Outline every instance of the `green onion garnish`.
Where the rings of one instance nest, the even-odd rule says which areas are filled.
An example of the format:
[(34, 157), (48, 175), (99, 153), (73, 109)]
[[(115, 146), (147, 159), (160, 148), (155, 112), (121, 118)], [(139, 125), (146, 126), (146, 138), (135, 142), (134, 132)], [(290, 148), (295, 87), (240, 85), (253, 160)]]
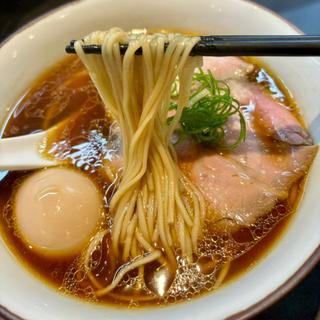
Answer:
[[(200, 143), (234, 149), (241, 143), (245, 141), (246, 135), (246, 123), (243, 115), (240, 109), (240, 105), (238, 101), (234, 99), (231, 95), (229, 86), (223, 81), (217, 81), (209, 70), (207, 74), (200, 68), (199, 72), (195, 73), (193, 77), (194, 85), (196, 89), (190, 97), (188, 106), (184, 108), (180, 119), (181, 131), (181, 135), (188, 135), (193, 137)], [(236, 114), (239, 116), (240, 128), (239, 136), (236, 141), (230, 144), (223, 144), (224, 134), (224, 126), (230, 117)], [(175, 102), (171, 102), (170, 107), (171, 110), (176, 108)], [(174, 88), (174, 96), (176, 96), (177, 85)]]

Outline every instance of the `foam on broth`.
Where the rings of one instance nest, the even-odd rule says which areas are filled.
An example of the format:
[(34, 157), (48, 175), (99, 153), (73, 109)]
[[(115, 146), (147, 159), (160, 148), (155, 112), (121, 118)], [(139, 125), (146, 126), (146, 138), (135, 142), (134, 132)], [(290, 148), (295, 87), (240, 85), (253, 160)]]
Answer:
[[(56, 259), (41, 256), (26, 246), (15, 231), (12, 203), (15, 191), (19, 185), (31, 172), (8, 172), (3, 174), (0, 184), (0, 227), (2, 235), (10, 248), (29, 270), (50, 284), (62, 291), (88, 300), (111, 304), (135, 306), (160, 304), (185, 300), (202, 293), (213, 291), (220, 280), (222, 272), (227, 272), (222, 284), (228, 283), (257, 264), (260, 259), (266, 255), (283, 232), (290, 219), (289, 213), (294, 211), (304, 182), (295, 183), (287, 200), (279, 204), (269, 213), (251, 226), (231, 233), (221, 230), (220, 225), (207, 223), (204, 237), (199, 246), (199, 251), (193, 264), (186, 264), (176, 251), (179, 267), (168, 293), (165, 298), (155, 297), (148, 287), (140, 283), (136, 272), (131, 272), (112, 293), (98, 300), (93, 293), (93, 288), (83, 271), (81, 264), (81, 256), (72, 256)], [(66, 165), (82, 171), (91, 178), (99, 189), (106, 195), (104, 209), (106, 217), (108, 217), (108, 199), (113, 191), (113, 187), (103, 166), (103, 162), (117, 155), (119, 146), (117, 136), (112, 127), (110, 120), (106, 119), (104, 108), (96, 90), (78, 59), (74, 57), (68, 57), (49, 70), (32, 86), (28, 92), (17, 104), (4, 130), (3, 137), (11, 137), (46, 129), (64, 120), (55, 134), (50, 137), (47, 148), (48, 156), (55, 156), (64, 161)], [(98, 279), (107, 283), (112, 275), (112, 270), (104, 265), (103, 261), (109, 261), (107, 246), (106, 248), (98, 247), (93, 257), (94, 271)], [(295, 102), (278, 79), (272, 77), (263, 83), (266, 87), (271, 80), (277, 85), (279, 97), (298, 113)], [(251, 81), (256, 81), (262, 66), (259, 62), (254, 61), (257, 67)], [(157, 266), (151, 264), (146, 270), (146, 277), (151, 276)], [(108, 236), (103, 240), (108, 245)], [(110, 223), (111, 219), (107, 219), (106, 224)], [(263, 66), (268, 75), (268, 70)]]

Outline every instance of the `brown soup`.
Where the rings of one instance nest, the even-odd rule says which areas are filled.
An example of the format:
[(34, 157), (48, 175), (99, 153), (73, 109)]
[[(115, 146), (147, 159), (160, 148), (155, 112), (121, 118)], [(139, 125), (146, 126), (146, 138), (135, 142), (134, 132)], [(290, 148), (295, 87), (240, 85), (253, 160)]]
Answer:
[[(107, 194), (110, 190), (110, 182), (103, 168), (103, 161), (108, 158), (115, 148), (114, 141), (108, 140), (110, 123), (105, 118), (105, 111), (97, 92), (84, 68), (76, 57), (68, 57), (53, 67), (34, 83), (25, 95), (17, 103), (3, 131), (3, 137), (13, 137), (47, 129), (63, 120), (56, 134), (50, 138), (48, 153), (65, 161), (65, 165), (80, 170), (91, 177), (101, 191)], [(87, 279), (79, 280), (82, 276), (73, 269), (78, 257), (73, 256), (61, 259), (42, 256), (29, 249), (14, 231), (14, 219), (12, 210), (13, 194), (21, 182), (31, 171), (23, 172), (1, 172), (0, 191), (0, 226), (1, 234), (8, 246), (20, 261), (34, 274), (59, 290), (76, 295), (89, 300), (110, 304), (136, 306), (160, 304), (188, 299), (193, 296), (213, 290), (217, 275), (212, 276), (210, 272), (205, 272), (202, 278), (198, 279), (192, 269), (186, 270), (181, 267), (177, 272), (183, 275), (180, 284), (187, 283), (191, 287), (184, 293), (177, 289), (165, 299), (151, 297), (144, 295), (144, 291), (130, 290), (124, 292), (123, 287), (129, 285), (136, 275), (130, 274), (121, 288), (102, 298), (96, 299)], [(254, 226), (241, 229), (233, 233), (233, 247), (230, 252), (233, 258), (223, 283), (228, 283), (253, 267), (267, 254), (283, 233), (297, 204), (303, 185), (303, 180), (292, 187), (291, 193), (287, 200), (280, 203), (269, 213), (257, 221)], [(252, 81), (258, 82), (292, 108), (297, 106), (281, 82), (264, 66), (259, 62), (250, 60), (256, 65), (256, 70), (251, 74)], [(230, 239), (226, 239), (226, 235), (215, 235), (215, 229), (207, 226), (206, 249), (211, 248), (218, 257), (221, 250), (214, 250), (218, 246), (223, 247), (230, 244)], [(198, 265), (208, 265), (206, 253), (197, 258)], [(105, 212), (108, 216), (108, 206), (106, 201)], [(192, 286), (196, 283), (202, 283), (201, 287)], [(149, 269), (145, 269), (146, 277)], [(268, 228), (262, 228), (265, 223)]]

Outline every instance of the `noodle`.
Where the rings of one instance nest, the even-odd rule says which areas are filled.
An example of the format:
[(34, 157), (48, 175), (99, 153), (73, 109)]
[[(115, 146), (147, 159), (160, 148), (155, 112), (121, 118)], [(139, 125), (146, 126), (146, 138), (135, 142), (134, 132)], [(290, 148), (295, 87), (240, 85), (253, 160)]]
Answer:
[(98, 296), (102, 296), (106, 294), (117, 286), (122, 279), (125, 274), (132, 270), (133, 270), (138, 267), (153, 261), (156, 260), (161, 257), (161, 252), (159, 251), (152, 251), (154, 252), (149, 252), (142, 255), (143, 256), (138, 256), (133, 259), (129, 262), (121, 266), (117, 271), (113, 280), (111, 284), (104, 288), (97, 291), (96, 294)]
[[(112, 233), (112, 248), (115, 255), (122, 263), (110, 285), (95, 292), (99, 296), (106, 294), (115, 288), (125, 274), (139, 266), (139, 273), (143, 272), (143, 265), (155, 260), (163, 261), (168, 260), (172, 266), (176, 266), (175, 249), (180, 248), (183, 257), (192, 262), (192, 255), (196, 250), (201, 231), (201, 226), (205, 218), (205, 204), (201, 194), (182, 173), (177, 164), (175, 152), (170, 140), (173, 132), (177, 127), (183, 108), (187, 106), (193, 71), (202, 62), (198, 58), (189, 56), (190, 52), (199, 39), (198, 37), (188, 37), (177, 34), (155, 34), (154, 35), (127, 33), (116, 27), (106, 32), (94, 32), (75, 44), (76, 52), (89, 71), (90, 75), (102, 98), (108, 112), (120, 126), (123, 144), (123, 169), (118, 187), (110, 202), (110, 213), (113, 218)], [(171, 88), (178, 76), (179, 80), (179, 93), (177, 110), (171, 122), (167, 122)], [(86, 55), (82, 48), (82, 44), (102, 44), (102, 55)], [(127, 43), (128, 47), (125, 54), (121, 57), (119, 43)], [(140, 47), (142, 51), (141, 57), (135, 54)], [(107, 168), (108, 176), (112, 175)], [(165, 51), (165, 43), (169, 44)]]

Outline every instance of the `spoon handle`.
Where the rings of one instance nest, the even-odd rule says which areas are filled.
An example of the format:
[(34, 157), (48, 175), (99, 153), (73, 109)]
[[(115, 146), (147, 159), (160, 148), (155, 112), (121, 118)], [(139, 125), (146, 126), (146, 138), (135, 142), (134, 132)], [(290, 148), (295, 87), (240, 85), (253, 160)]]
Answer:
[(47, 132), (43, 130), (43, 132), (20, 136), (17, 137), (0, 139), (0, 170), (25, 170), (41, 168), (52, 166), (56, 166), (58, 163), (55, 161), (47, 159), (41, 156), (39, 149), (41, 144), (47, 136)]

